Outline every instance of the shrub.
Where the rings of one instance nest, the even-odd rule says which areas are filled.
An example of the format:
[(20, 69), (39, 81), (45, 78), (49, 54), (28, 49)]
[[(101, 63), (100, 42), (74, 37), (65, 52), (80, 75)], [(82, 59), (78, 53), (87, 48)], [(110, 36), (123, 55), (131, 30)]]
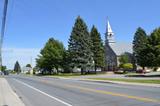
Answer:
[(133, 68), (133, 65), (130, 63), (127, 63), (123, 64), (123, 69), (125, 70), (129, 70)]

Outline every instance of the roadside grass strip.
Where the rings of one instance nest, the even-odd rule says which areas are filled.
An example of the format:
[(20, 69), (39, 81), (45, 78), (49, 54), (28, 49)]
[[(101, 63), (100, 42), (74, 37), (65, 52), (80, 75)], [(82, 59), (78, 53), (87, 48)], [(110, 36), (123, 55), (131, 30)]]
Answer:
[(106, 80), (111, 81), (120, 81), (124, 82), (137, 83), (143, 83), (156, 84), (160, 84), (160, 79), (131, 79), (117, 78), (89, 78), (87, 79), (98, 80), (104, 80), (108, 81)]

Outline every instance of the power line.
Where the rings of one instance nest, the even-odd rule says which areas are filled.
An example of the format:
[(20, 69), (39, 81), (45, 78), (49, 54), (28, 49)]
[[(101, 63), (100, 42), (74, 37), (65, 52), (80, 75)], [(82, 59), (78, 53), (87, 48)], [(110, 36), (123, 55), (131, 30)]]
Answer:
[(5, 32), (6, 18), (7, 12), (8, 0), (5, 0), (4, 3), (4, 7), (3, 11), (2, 22), (1, 33), (0, 46), (0, 70), (1, 72), (2, 64), (2, 50), (3, 40)]

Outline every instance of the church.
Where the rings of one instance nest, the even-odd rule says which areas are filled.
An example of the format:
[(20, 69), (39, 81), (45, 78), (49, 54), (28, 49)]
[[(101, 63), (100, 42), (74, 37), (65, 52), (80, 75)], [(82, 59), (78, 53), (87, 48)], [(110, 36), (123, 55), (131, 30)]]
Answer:
[(114, 32), (113, 32), (110, 24), (108, 20), (107, 25), (105, 36), (105, 63), (106, 65), (105, 70), (110, 71), (116, 71), (119, 65), (119, 59), (120, 55), (121, 55), (126, 52), (132, 53), (132, 44), (130, 43), (120, 42), (116, 42), (115, 40), (115, 36)]

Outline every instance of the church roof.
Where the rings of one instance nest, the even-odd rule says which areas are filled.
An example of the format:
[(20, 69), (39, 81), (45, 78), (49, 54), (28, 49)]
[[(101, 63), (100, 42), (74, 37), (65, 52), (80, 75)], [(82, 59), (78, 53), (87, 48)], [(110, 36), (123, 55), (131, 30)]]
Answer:
[(124, 53), (127, 52), (132, 53), (132, 43), (124, 42), (116, 42), (114, 45), (110, 45), (112, 49), (116, 54), (118, 56), (119, 56)]

